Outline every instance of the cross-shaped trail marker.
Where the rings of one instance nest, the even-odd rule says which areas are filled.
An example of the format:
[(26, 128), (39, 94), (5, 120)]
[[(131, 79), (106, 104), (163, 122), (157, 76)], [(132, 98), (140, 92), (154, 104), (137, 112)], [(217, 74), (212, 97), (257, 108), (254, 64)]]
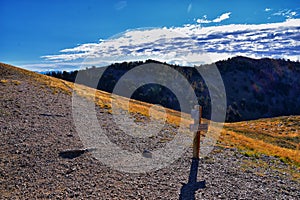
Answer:
[(207, 131), (208, 129), (208, 124), (201, 124), (202, 112), (202, 107), (198, 105), (197, 104), (191, 112), (191, 116), (194, 120), (194, 124), (190, 124), (190, 131), (193, 132), (197, 132), (194, 134), (193, 143), (193, 155), (188, 182), (187, 184), (183, 184), (180, 194), (179, 199), (182, 200), (195, 200), (195, 193), (198, 189), (205, 188), (206, 186), (205, 180), (201, 181), (197, 181), (198, 168), (199, 164), (200, 144), (200, 137), (201, 131)]

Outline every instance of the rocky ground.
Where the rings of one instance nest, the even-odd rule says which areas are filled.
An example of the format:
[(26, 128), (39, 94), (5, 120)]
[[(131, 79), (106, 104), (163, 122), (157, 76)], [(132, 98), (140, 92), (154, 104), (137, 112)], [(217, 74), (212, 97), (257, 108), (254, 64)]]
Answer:
[[(190, 170), (192, 153), (190, 149), (179, 159), (165, 168), (155, 171), (136, 174), (121, 172), (105, 165), (94, 157), (92, 152), (84, 151), (69, 157), (61, 156), (63, 151), (71, 149), (85, 149), (76, 131), (72, 116), (72, 105), (71, 96), (60, 92), (56, 93), (51, 89), (44, 87), (33, 81), (27, 76), (13, 73), (0, 66), (0, 80), (5, 80), (0, 82), (0, 199), (71, 199), (178, 199), (210, 199), (300, 199), (300, 184), (288, 171), (297, 169), (282, 162), (277, 158), (268, 156), (263, 156), (259, 158), (248, 157), (236, 149), (217, 147), (206, 157), (200, 160), (198, 171), (198, 180), (206, 180), (206, 188), (192, 192), (192, 187), (184, 186), (188, 181)], [(165, 137), (172, 138), (172, 132), (176, 131), (176, 127), (169, 125), (165, 125), (161, 132), (155, 138), (147, 139), (137, 139), (128, 136), (126, 140), (116, 124), (111, 122), (112, 115), (107, 109), (97, 108), (97, 116), (100, 124), (108, 129), (110, 140), (122, 147), (134, 151), (141, 151), (146, 148), (151, 149), (159, 148), (164, 144), (160, 142)], [(147, 119), (143, 120), (143, 116), (133, 116), (139, 119), (141, 123), (147, 123)]]

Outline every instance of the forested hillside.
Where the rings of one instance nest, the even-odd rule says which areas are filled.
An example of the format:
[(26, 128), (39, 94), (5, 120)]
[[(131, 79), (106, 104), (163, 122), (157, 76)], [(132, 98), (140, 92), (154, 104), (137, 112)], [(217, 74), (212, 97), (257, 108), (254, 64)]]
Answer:
[[(230, 59), (214, 63), (220, 71), (226, 89), (227, 107), (227, 111), (226, 121), (230, 122), (286, 115), (300, 115), (300, 63), (279, 59), (269, 59), (267, 58), (258, 60), (245, 57), (235, 57)], [(119, 79), (130, 70), (143, 64), (150, 63), (159, 63), (161, 62), (152, 60), (145, 61), (116, 63), (105, 67), (92, 67), (81, 71), (86, 80), (99, 80), (99, 73), (103, 73), (99, 82), (97, 88), (111, 93)], [(146, 84), (135, 91), (131, 97), (135, 99), (155, 104), (160, 104), (166, 107), (185, 112), (189, 112), (189, 109), (181, 109), (176, 97), (168, 88), (155, 84)], [(195, 90), (199, 102), (204, 108), (204, 117), (210, 118), (211, 106), (210, 95), (204, 80), (198, 72), (196, 68), (207, 67), (208, 69), (211, 65), (205, 65), (193, 67), (184, 67), (176, 65), (170, 65), (165, 63), (161, 63), (170, 66), (186, 77), (190, 84)], [(78, 71), (68, 72), (48, 72), (47, 74), (55, 77), (74, 82)], [(190, 97), (178, 86), (178, 90), (181, 95), (186, 97), (186, 101), (190, 101)], [(128, 80), (128, 87), (130, 87), (130, 80)], [(89, 85), (85, 80), (84, 84)], [(147, 76), (151, 77), (151, 73)]]

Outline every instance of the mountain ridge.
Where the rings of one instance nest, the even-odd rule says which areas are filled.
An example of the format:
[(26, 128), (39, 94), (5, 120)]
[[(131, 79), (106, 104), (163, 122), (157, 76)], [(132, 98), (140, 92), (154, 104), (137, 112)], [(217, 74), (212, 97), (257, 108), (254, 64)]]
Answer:
[[(226, 121), (229, 122), (243, 121), (269, 117), (275, 117), (285, 115), (296, 115), (300, 114), (300, 84), (298, 80), (300, 80), (300, 63), (288, 60), (267, 58), (257, 59), (248, 58), (248, 57), (240, 56), (210, 64), (192, 67), (183, 67), (176, 65), (172, 65), (149, 59), (144, 62), (140, 61), (132, 62), (115, 63), (105, 67), (95, 67), (79, 70), (87, 74), (86, 79), (96, 79), (98, 73), (103, 73), (97, 88), (111, 93), (119, 79), (130, 70), (143, 64), (150, 63), (157, 63), (166, 65), (175, 69), (183, 75), (194, 88), (198, 99), (198, 103), (204, 107), (204, 117), (209, 119), (211, 110), (209, 91), (202, 77), (198, 73), (196, 67), (208, 67), (213, 65), (218, 68), (222, 77), (226, 91), (227, 100)], [(152, 86), (147, 85), (137, 90), (131, 98), (154, 104), (160, 104), (165, 107), (189, 113), (189, 110), (181, 110), (180, 106), (174, 94), (166, 89), (159, 86), (152, 85)], [(78, 71), (68, 72), (49, 72), (48, 75), (74, 82)], [(156, 96), (154, 96), (147, 91), (153, 90)], [(168, 99), (173, 99), (169, 103)], [(186, 94), (182, 91), (183, 96)]]

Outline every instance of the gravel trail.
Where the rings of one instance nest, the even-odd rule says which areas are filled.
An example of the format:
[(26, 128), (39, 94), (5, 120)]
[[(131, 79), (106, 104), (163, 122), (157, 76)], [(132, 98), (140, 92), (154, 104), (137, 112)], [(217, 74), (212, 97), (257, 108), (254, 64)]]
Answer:
[[(105, 165), (93, 157), (92, 152), (86, 151), (69, 158), (60, 156), (61, 152), (70, 149), (83, 149), (84, 147), (76, 131), (72, 116), (72, 107), (71, 96), (60, 92), (55, 94), (51, 89), (36, 84), (28, 77), (6, 70), (0, 64), (0, 80), (9, 80), (5, 83), (0, 82), (0, 199), (121, 199), (179, 199), (181, 192), (181, 199), (300, 199), (300, 182), (293, 179), (288, 171), (291, 167), (274, 157), (266, 156), (257, 159), (243, 155), (236, 149), (217, 147), (207, 157), (200, 159), (198, 173), (198, 180), (206, 180), (206, 188), (195, 191), (187, 190), (183, 187), (188, 181), (191, 164), (192, 149), (188, 149), (184, 156), (167, 167), (153, 172), (136, 174), (119, 172)], [(160, 148), (165, 144), (158, 141), (166, 137), (172, 140), (172, 132), (176, 132), (176, 127), (166, 124), (160, 134), (153, 138), (136, 138), (129, 136), (125, 136), (112, 120), (112, 116), (107, 109), (97, 108), (97, 116), (100, 124), (108, 128), (110, 140), (125, 149), (140, 153), (144, 148), (151, 149)], [(21, 83), (17, 83), (10, 80), (17, 80)], [(141, 119), (144, 116), (134, 116)]]

